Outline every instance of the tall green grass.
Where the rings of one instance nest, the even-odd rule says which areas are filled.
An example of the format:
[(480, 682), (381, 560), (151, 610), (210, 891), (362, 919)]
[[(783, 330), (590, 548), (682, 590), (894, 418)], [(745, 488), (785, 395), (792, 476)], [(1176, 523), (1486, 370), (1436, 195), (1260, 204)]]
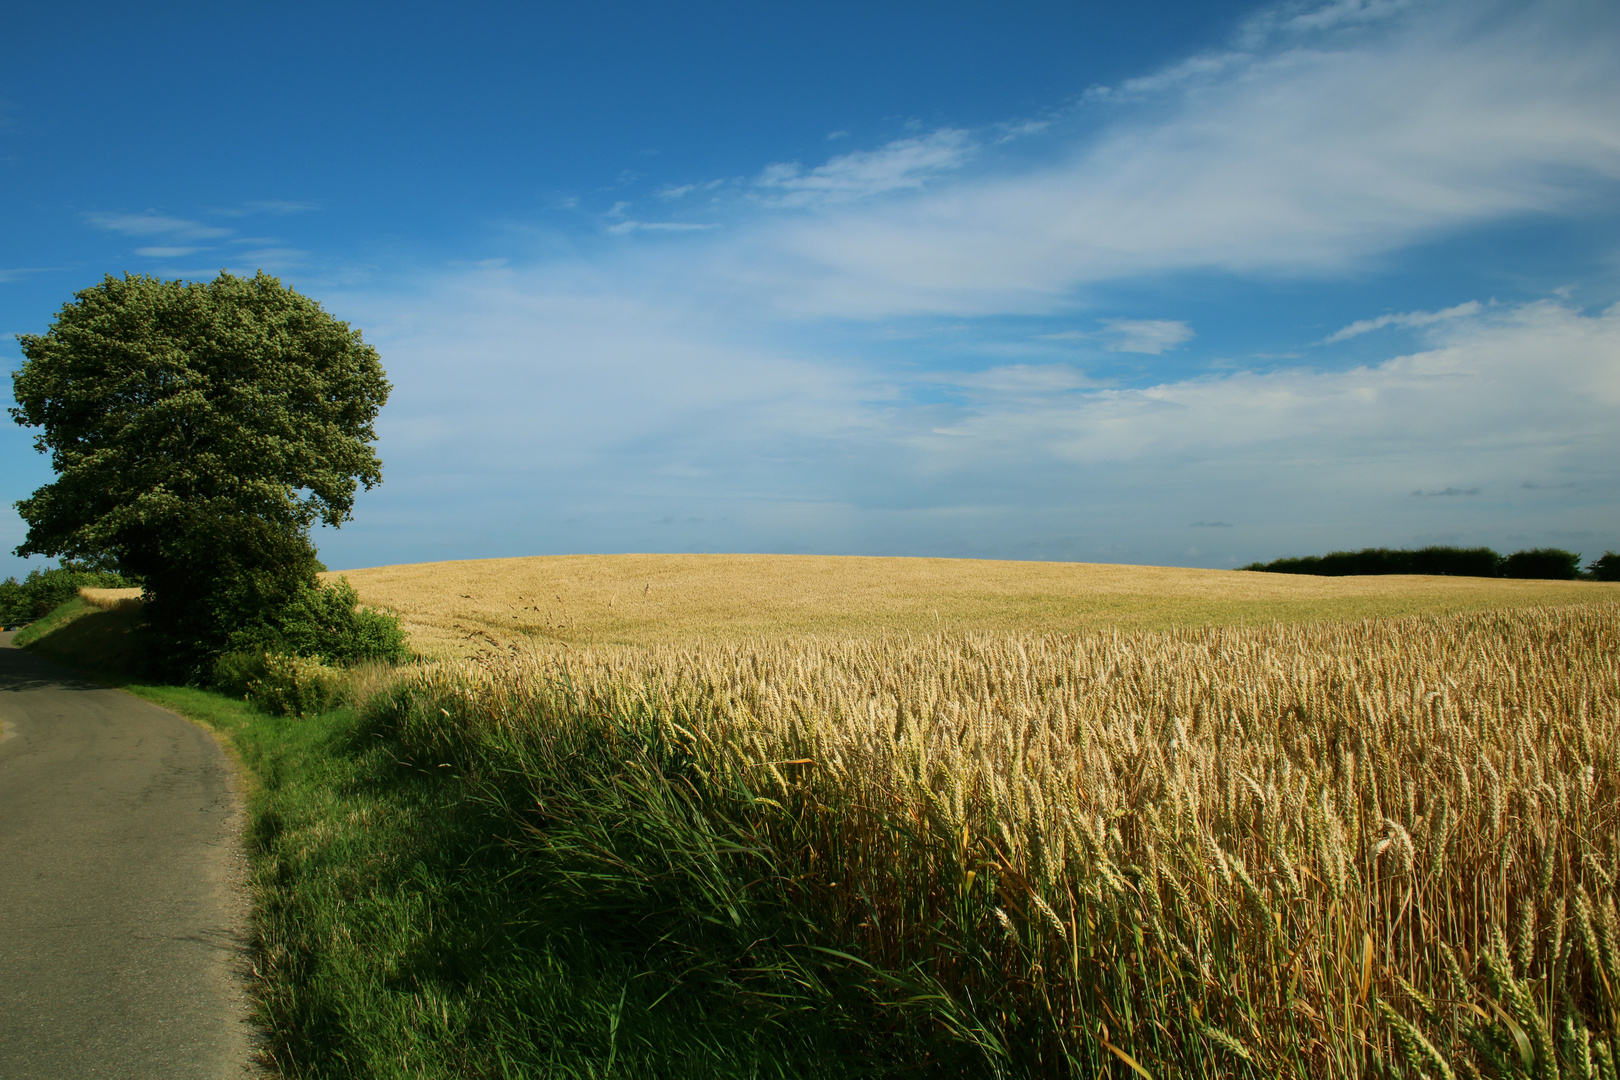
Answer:
[(548, 890), (536, 887), (509, 816), (486, 798), (490, 785), (446, 763), (415, 756), (377, 724), (342, 710), (303, 720), (255, 716), (232, 736), (262, 785), (253, 809), (254, 890), (257, 903), (261, 1016), (269, 1035), (265, 1054), (285, 1075), (299, 1077), (796, 1077), (870, 1075), (848, 1067), (838, 1034), (812, 1015), (786, 1023), (733, 997), (725, 986), (674, 979), (654, 944), (618, 933), (615, 913), (554, 903)]

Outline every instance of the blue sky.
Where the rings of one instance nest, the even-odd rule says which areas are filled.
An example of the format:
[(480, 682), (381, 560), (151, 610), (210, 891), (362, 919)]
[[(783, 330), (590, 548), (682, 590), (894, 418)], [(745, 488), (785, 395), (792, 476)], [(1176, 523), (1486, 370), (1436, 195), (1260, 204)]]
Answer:
[[(364, 331), (396, 385), (378, 426), (386, 482), (357, 501), (356, 521), (314, 537), (333, 568), (486, 556), (609, 551), (764, 551), (1032, 558), (1220, 567), (1345, 547), (1442, 543), (1565, 547), (1593, 557), (1620, 543), (1620, 9), (1610, 2), (1328, 3), (352, 5), (9, 5), (0, 22), (10, 49), (0, 82), (0, 359), (21, 365), (13, 334), (44, 332), (63, 303), (110, 271), (193, 278), (266, 269)], [(25, 531), (10, 504), (51, 477), (25, 430), (0, 429), (0, 575), (31, 565), (8, 556)]]

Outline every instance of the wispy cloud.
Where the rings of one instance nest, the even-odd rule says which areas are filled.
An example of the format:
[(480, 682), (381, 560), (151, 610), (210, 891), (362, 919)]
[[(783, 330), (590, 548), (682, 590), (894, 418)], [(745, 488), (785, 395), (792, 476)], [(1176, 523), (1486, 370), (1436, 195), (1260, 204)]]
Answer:
[(1477, 486), (1466, 488), (1448, 487), (1441, 489), (1415, 489), (1411, 492), (1412, 496), (1423, 498), (1469, 496), (1478, 496), (1481, 492), (1481, 488)]
[(1186, 322), (1173, 320), (1151, 320), (1107, 319), (1104, 323), (1104, 334), (1111, 339), (1107, 347), (1110, 351), (1160, 355), (1196, 336)]
[(976, 142), (967, 130), (943, 128), (924, 135), (896, 140), (878, 149), (844, 154), (807, 171), (800, 163), (779, 163), (768, 166), (753, 182), (767, 204), (782, 207), (801, 207), (851, 202), (894, 191), (920, 189), (932, 178), (961, 168), (976, 152)]
[[(1313, 36), (1279, 34), (1256, 51), (1175, 64), (1137, 84), (1147, 102), (1085, 106), (1108, 120), (1103, 130), (1063, 147), (1065, 126), (1054, 127), (1043, 164), (966, 166), (980, 137), (954, 128), (839, 157), (815, 168), (776, 165), (758, 177), (756, 191), (767, 206), (816, 206), (824, 212), (807, 219), (761, 220), (712, 253), (724, 278), (743, 276), (787, 314), (879, 317), (907, 313), (1048, 313), (1075, 302), (1089, 284), (1197, 271), (1334, 277), (1365, 266), (1377, 255), (1483, 223), (1592, 205), (1620, 179), (1620, 69), (1611, 59), (1620, 16), (1608, 5), (1556, 1), (1540, 5), (1322, 6)], [(1363, 33), (1359, 13), (1377, 17), (1376, 32)], [(864, 196), (903, 191), (877, 206)]]
[(299, 265), (307, 260), (309, 253), (300, 249), (288, 247), (272, 247), (231, 253), (231, 262), (245, 262), (259, 268), (270, 269), (284, 269)]
[(0, 268), (0, 283), (6, 283), (17, 280), (32, 274), (57, 272), (66, 268), (62, 267), (15, 267), (13, 268)]
[(179, 240), (207, 240), (229, 236), (233, 230), (205, 224), (192, 220), (173, 217), (151, 212), (138, 214), (101, 212), (84, 214), (87, 223), (95, 227), (128, 236), (166, 236)]
[(1263, 10), (1250, 18), (1240, 30), (1240, 38), (1257, 43), (1281, 35), (1306, 35), (1352, 27), (1365, 27), (1391, 19), (1409, 8), (1411, 0), (1333, 0), (1322, 4), (1287, 3)]
[(1371, 319), (1359, 320), (1348, 325), (1323, 340), (1319, 344), (1334, 344), (1370, 332), (1393, 326), (1409, 328), (1427, 326), (1444, 321), (1478, 314), (1483, 308), (1479, 301), (1469, 301), (1452, 307), (1433, 312), (1416, 311), (1398, 314), (1388, 314)]
[(163, 258), (182, 257), (205, 249), (198, 247), (151, 246), (134, 249), (136, 254), (144, 257), (155, 258)]
[[(1376, 543), (1461, 529), (1475, 538), (1506, 500), (1539, 498), (1520, 483), (1619, 484), (1620, 305), (1596, 316), (1553, 301), (1482, 308), (1419, 326), (1425, 350), (1345, 371), (1290, 368), (1209, 372), (1141, 387), (1102, 386), (1071, 364), (1000, 364), (976, 371), (914, 370), (809, 346), (770, 314), (695, 301), (688, 283), (597, 274), (559, 266), (447, 276), (406, 305), (361, 296), (339, 307), (383, 348), (398, 388), (385, 435), (384, 456), (433, 478), (459, 520), (506, 530), (473, 496), (496, 498), (526, 530), (562, 528), (562, 513), (597, 524), (566, 527), (576, 546), (657, 544), (634, 530), (668, 499), (731, 522), (700, 542), (732, 549), (955, 551), (1017, 554), (996, 536), (1115, 535), (1137, 530), (1129, 558), (1143, 558), (1143, 514), (1165, 513), (1164, 535), (1267, 531), (1286, 546)], [(1433, 487), (1434, 476), (1490, 478), (1493, 499), (1469, 497), (1476, 480)], [(1101, 557), (1077, 540), (1043, 557)], [(1543, 523), (1583, 520), (1574, 501)], [(1189, 526), (1188, 506), (1220, 507)], [(1186, 558), (1183, 541), (1158, 557)]]
[(631, 219), (623, 219), (607, 227), (609, 233), (621, 235), (639, 231), (652, 232), (692, 232), (712, 230), (720, 227), (718, 223), (703, 223), (658, 221), (650, 222)]
[(1071, 330), (1037, 335), (1039, 340), (1087, 342), (1092, 341), (1102, 344), (1108, 351), (1160, 355), (1192, 339), (1196, 334), (1186, 322), (1178, 320), (1109, 318), (1100, 321), (1101, 328), (1095, 331)]
[(1002, 365), (975, 372), (939, 372), (922, 377), (921, 382), (957, 387), (995, 396), (1031, 397), (1058, 394), (1102, 385), (1079, 369), (1064, 363)]
[(629, 211), (633, 205), (629, 200), (621, 200), (613, 205), (604, 216), (611, 222), (605, 229), (609, 234), (626, 235), (637, 232), (660, 232), (671, 233), (700, 232), (718, 228), (718, 223), (706, 222), (643, 221), (630, 217)]

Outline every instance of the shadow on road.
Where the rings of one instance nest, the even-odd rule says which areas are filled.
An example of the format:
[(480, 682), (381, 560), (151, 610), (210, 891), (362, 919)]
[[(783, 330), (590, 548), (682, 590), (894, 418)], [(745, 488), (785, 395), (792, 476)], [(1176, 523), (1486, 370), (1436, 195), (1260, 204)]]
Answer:
[(19, 692), (44, 689), (79, 690), (101, 690), (105, 687), (70, 670), (18, 648), (11, 643), (14, 632), (0, 633), (0, 692)]

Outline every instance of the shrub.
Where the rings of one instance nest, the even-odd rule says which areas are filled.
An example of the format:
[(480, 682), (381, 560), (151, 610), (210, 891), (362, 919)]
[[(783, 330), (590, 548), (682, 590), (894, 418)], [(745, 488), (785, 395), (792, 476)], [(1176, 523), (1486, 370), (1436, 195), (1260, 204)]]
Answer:
[(248, 698), (250, 688), (255, 682), (263, 679), (266, 673), (264, 652), (248, 650), (236, 650), (222, 655), (215, 661), (210, 682), (216, 688), (233, 697)]
[(1559, 549), (1541, 548), (1516, 552), (1503, 561), (1502, 576), (1509, 578), (1529, 579), (1573, 580), (1580, 575), (1579, 558), (1578, 554)]
[[(346, 685), (344, 673), (313, 658), (271, 653), (258, 657), (256, 665), (260, 673), (246, 678), (246, 698), (260, 708), (274, 715), (304, 716), (329, 710), (342, 702)], [(254, 665), (246, 664), (240, 670)]]
[(287, 603), (233, 635), (230, 651), (253, 651), (319, 658), (329, 663), (344, 665), (365, 661), (397, 662), (408, 658), (405, 636), (395, 614), (359, 606), (357, 592), (342, 578), (335, 584), (316, 583), (295, 593)]
[(1620, 554), (1610, 551), (1605, 551), (1604, 555), (1595, 560), (1586, 567), (1586, 574), (1594, 580), (1610, 582), (1620, 581)]
[(31, 620), (24, 615), (24, 611), (31, 611), (32, 605), (28, 602), (22, 585), (13, 577), (0, 583), (0, 630), (20, 625)]

